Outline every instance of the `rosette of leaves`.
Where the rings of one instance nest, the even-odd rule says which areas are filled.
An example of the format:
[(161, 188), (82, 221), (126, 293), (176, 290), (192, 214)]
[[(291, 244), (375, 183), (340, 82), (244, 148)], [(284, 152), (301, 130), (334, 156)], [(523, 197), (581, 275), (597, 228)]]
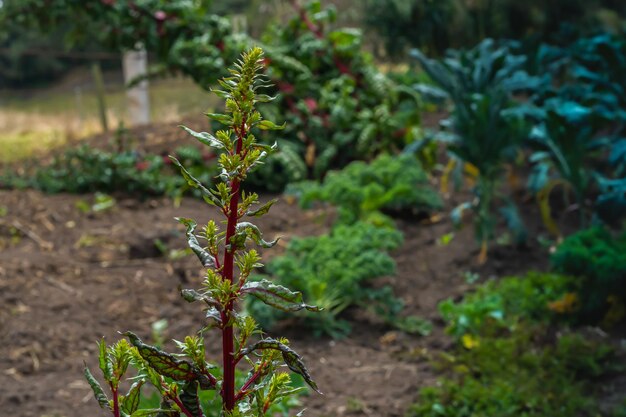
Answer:
[(543, 327), (521, 326), (509, 336), (480, 338), (470, 348), (459, 346), (433, 364), (446, 374), (439, 378), (435, 384), (420, 390), (419, 401), (408, 410), (406, 417), (462, 417), (487, 416), (516, 417), (522, 415), (529, 417), (569, 417), (573, 415), (602, 415), (603, 409), (596, 399), (599, 392), (598, 379), (620, 371), (618, 355), (615, 348), (604, 340), (591, 338), (587, 335), (559, 331), (554, 335), (546, 337)]
[[(108, 349), (101, 342), (100, 367), (112, 396), (110, 400), (88, 369), (84, 371), (100, 405), (111, 411), (114, 417), (168, 416), (203, 417), (204, 413), (198, 397), (201, 391), (213, 390), (218, 392), (223, 416), (265, 416), (273, 403), (298, 391), (290, 386), (289, 374), (278, 371), (282, 365), (301, 376), (313, 390), (317, 388), (300, 356), (288, 346), (288, 340), (270, 338), (261, 333), (252, 317), (237, 312), (238, 303), (246, 296), (255, 297), (267, 305), (290, 312), (319, 310), (302, 302), (302, 294), (265, 280), (257, 281), (249, 280), (250, 273), (262, 266), (258, 252), (248, 247), (252, 243), (268, 249), (278, 241), (265, 241), (259, 227), (241, 218), (255, 218), (267, 213), (274, 201), (258, 206), (258, 195), (242, 193), (241, 185), (250, 173), (275, 147), (257, 142), (251, 130), (255, 128), (273, 130), (283, 128), (264, 118), (255, 110), (255, 103), (271, 99), (257, 91), (261, 83), (262, 49), (254, 48), (245, 53), (230, 71), (231, 76), (220, 81), (223, 89), (215, 93), (226, 101), (226, 114), (208, 114), (209, 118), (223, 124), (227, 127), (214, 133), (187, 131), (201, 143), (219, 152), (220, 182), (210, 190), (187, 171), (176, 158), (172, 158), (187, 183), (200, 192), (207, 203), (218, 207), (225, 218), (225, 230), (220, 230), (218, 223), (211, 219), (198, 235), (195, 221), (184, 218), (177, 219), (185, 226), (188, 244), (206, 270), (206, 277), (200, 289), (184, 289), (181, 294), (186, 301), (202, 303), (205, 313), (205, 322), (198, 335), (177, 343), (181, 353), (171, 354), (146, 344), (130, 331), (125, 333), (130, 343), (122, 341)], [(221, 368), (206, 359), (203, 334), (215, 328), (222, 336)], [(159, 409), (140, 409), (138, 399), (143, 384), (151, 384), (163, 398)], [(130, 391), (124, 395), (118, 390), (129, 363), (139, 370)], [(248, 364), (249, 373), (242, 385), (236, 384), (235, 369), (244, 362)]]
[(302, 207), (307, 208), (316, 200), (330, 203), (339, 209), (339, 223), (351, 224), (357, 221), (363, 221), (375, 224), (385, 224), (393, 227), (393, 221), (383, 213), (419, 213), (430, 212), (442, 208), (442, 202), (437, 192), (430, 186), (428, 176), (417, 159), (408, 153), (395, 156), (381, 155), (369, 163), (358, 161), (353, 162), (341, 170), (329, 172), (321, 183), (311, 181), (292, 185), (287, 191), (297, 196)]

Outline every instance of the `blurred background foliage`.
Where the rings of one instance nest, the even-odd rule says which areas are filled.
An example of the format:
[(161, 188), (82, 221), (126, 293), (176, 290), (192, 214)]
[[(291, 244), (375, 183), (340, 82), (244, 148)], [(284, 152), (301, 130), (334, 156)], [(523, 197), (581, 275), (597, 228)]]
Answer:
[[(431, 55), (441, 55), (449, 48), (469, 47), (486, 38), (501, 38), (534, 41), (563, 41), (579, 35), (589, 34), (600, 28), (616, 33), (625, 29), (622, 17), (626, 10), (626, 3), (619, 0), (530, 0), (522, 2), (514, 0), (366, 0), (362, 2), (335, 0), (322, 3), (335, 6), (338, 12), (334, 26), (362, 27), (364, 31), (364, 44), (378, 59), (391, 58), (397, 61), (405, 61), (407, 50), (416, 47)], [(208, 0), (115, 2), (99, 1), (86, 2), (67, 0), (4, 0), (0, 15), (4, 16), (0, 30), (0, 88), (16, 88), (53, 81), (71, 69), (84, 64), (85, 60), (78, 55), (49, 53), (51, 49), (59, 52), (63, 44), (72, 51), (102, 51), (103, 47), (133, 47), (136, 32), (158, 31), (158, 24), (131, 28), (123, 26), (124, 21), (107, 13), (108, 3), (115, 3), (115, 13), (128, 9), (132, 12), (131, 4), (135, 3), (138, 10), (161, 10), (168, 14), (185, 9), (195, 16), (202, 14), (209, 20), (214, 16), (245, 15), (245, 30), (254, 37), (259, 37), (272, 23), (285, 22), (292, 16), (291, 2), (286, 0), (236, 0), (225, 2)], [(39, 29), (53, 26), (55, 30), (44, 37), (39, 36)], [(71, 12), (73, 19), (66, 19)], [(130, 30), (135, 33), (129, 38)]]

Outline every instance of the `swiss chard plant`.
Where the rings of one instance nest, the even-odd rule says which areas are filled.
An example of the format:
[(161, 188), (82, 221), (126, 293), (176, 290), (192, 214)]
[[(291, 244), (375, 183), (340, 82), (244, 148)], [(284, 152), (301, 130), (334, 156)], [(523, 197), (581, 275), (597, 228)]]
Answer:
[(285, 114), (289, 123), (282, 137), (292, 144), (307, 167), (307, 177), (321, 178), (327, 170), (342, 167), (356, 159), (370, 159), (382, 152), (402, 149), (406, 144), (420, 139), (419, 96), (412, 90), (392, 81), (377, 68), (371, 56), (362, 51), (363, 35), (358, 29), (332, 27), (337, 15), (333, 7), (324, 8), (318, 0), (306, 2), (302, 7), (295, 1), (296, 16), (286, 24), (270, 27), (262, 39), (266, 46), (269, 63), (268, 74), (275, 83), (280, 96), (275, 102), (260, 107), (261, 112), (268, 115)]
[[(255, 109), (255, 103), (271, 100), (269, 96), (259, 93), (258, 89), (262, 84), (259, 72), (263, 69), (263, 54), (261, 48), (252, 48), (230, 71), (231, 76), (220, 81), (223, 89), (215, 93), (226, 101), (226, 114), (207, 114), (210, 118), (227, 126), (213, 134), (188, 130), (197, 140), (219, 152), (220, 182), (210, 190), (195, 178), (174, 158), (173, 163), (179, 167), (186, 182), (200, 191), (206, 202), (219, 208), (225, 219), (225, 230), (220, 230), (218, 222), (210, 220), (198, 236), (196, 221), (185, 218), (177, 219), (185, 226), (188, 244), (206, 270), (206, 276), (200, 289), (185, 289), (180, 292), (185, 301), (202, 303), (205, 313), (205, 322), (197, 335), (188, 337), (177, 343), (181, 353), (172, 354), (145, 343), (133, 332), (124, 332), (127, 338), (107, 348), (104, 342), (100, 343), (99, 364), (110, 393), (110, 399), (87, 367), (85, 374), (101, 407), (110, 411), (114, 417), (167, 416), (203, 417), (202, 392), (214, 391), (224, 416), (266, 416), (272, 404), (297, 392), (290, 385), (290, 375), (279, 370), (283, 363), (294, 373), (301, 375), (312, 389), (318, 390), (302, 360), (284, 338), (270, 338), (261, 333), (252, 317), (239, 313), (238, 307), (242, 299), (251, 296), (272, 307), (293, 312), (301, 310), (317, 311), (316, 307), (304, 304), (301, 294), (266, 280), (254, 281), (249, 279), (251, 273), (262, 265), (257, 251), (246, 246), (252, 243), (266, 248), (273, 246), (277, 241), (265, 241), (259, 228), (243, 217), (255, 218), (267, 213), (274, 201), (258, 206), (258, 195), (243, 193), (241, 188), (248, 175), (275, 147), (257, 142), (252, 129), (276, 130), (283, 127), (263, 118)], [(210, 362), (205, 355), (204, 333), (216, 328), (222, 339), (221, 366)], [(140, 390), (145, 385), (152, 385), (162, 398), (158, 409), (140, 409)], [(121, 389), (129, 365), (137, 370), (129, 391)], [(235, 370), (247, 362), (248, 373), (243, 383), (237, 384)]]

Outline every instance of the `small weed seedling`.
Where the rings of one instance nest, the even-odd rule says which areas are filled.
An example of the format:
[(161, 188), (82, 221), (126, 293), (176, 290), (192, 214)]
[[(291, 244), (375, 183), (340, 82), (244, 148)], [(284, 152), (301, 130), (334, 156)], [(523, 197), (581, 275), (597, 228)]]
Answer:
[[(252, 317), (238, 314), (236, 307), (245, 295), (250, 295), (273, 307), (286, 311), (318, 310), (303, 303), (301, 294), (267, 281), (247, 280), (253, 270), (261, 266), (258, 252), (245, 246), (250, 241), (267, 249), (277, 243), (263, 240), (261, 231), (254, 224), (241, 220), (243, 216), (258, 217), (267, 213), (274, 201), (255, 207), (259, 196), (242, 192), (241, 185), (251, 170), (260, 163), (276, 147), (257, 143), (251, 129), (275, 130), (283, 127), (263, 119), (255, 109), (255, 103), (271, 101), (271, 97), (257, 93), (261, 76), (257, 73), (262, 67), (262, 49), (255, 48), (246, 53), (230, 72), (231, 76), (220, 81), (222, 89), (215, 93), (226, 101), (226, 114), (207, 114), (209, 118), (228, 126), (214, 135), (186, 130), (203, 144), (219, 151), (220, 181), (214, 189), (207, 189), (184, 168), (177, 159), (171, 158), (189, 185), (199, 190), (207, 203), (217, 206), (226, 218), (226, 231), (220, 231), (217, 222), (210, 220), (199, 237), (195, 234), (196, 222), (185, 218), (178, 219), (186, 228), (188, 244), (208, 271), (201, 290), (182, 290), (182, 297), (189, 302), (199, 301), (205, 306), (206, 323), (196, 336), (187, 336), (183, 342), (176, 342), (182, 353), (171, 354), (146, 344), (131, 332), (124, 333), (130, 343), (124, 339), (109, 347), (100, 342), (99, 364), (112, 396), (110, 400), (87, 367), (85, 374), (101, 407), (110, 410), (114, 417), (169, 416), (203, 417), (212, 404), (202, 403), (207, 391), (214, 391), (216, 400), (221, 400), (221, 415), (228, 417), (257, 417), (267, 415), (271, 405), (300, 391), (291, 387), (289, 374), (277, 371), (284, 362), (291, 371), (301, 375), (311, 388), (317, 389), (299, 355), (289, 347), (286, 339), (264, 338)], [(210, 329), (218, 329), (222, 336), (222, 368), (206, 361), (203, 334)], [(160, 408), (142, 409), (140, 390), (144, 384), (152, 384), (161, 396)], [(122, 394), (120, 384), (129, 365), (138, 370), (127, 393)], [(236, 383), (235, 370), (245, 360), (250, 369), (243, 383)], [(205, 239), (204, 246), (199, 239)]]

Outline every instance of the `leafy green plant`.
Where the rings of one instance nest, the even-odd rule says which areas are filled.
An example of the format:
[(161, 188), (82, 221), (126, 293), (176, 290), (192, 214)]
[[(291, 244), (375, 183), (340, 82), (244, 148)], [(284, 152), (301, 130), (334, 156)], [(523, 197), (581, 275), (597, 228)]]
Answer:
[(466, 295), (460, 302), (455, 302), (451, 299), (441, 302), (438, 307), (443, 318), (448, 323), (447, 331), (457, 338), (470, 335), (496, 334), (504, 330), (512, 331), (523, 322), (541, 322), (548, 321), (556, 317), (555, 312), (550, 309), (550, 303), (560, 300), (567, 294), (572, 291), (575, 284), (575, 279), (563, 275), (534, 272), (530, 272), (523, 277), (508, 277), (493, 281), (489, 281), (477, 287), (476, 291)]
[(526, 416), (531, 417), (569, 417), (573, 415), (600, 415), (598, 405), (594, 399), (595, 378), (611, 371), (614, 351), (610, 346), (575, 334), (564, 334), (557, 337), (556, 342), (542, 345), (536, 342), (537, 332), (527, 328), (520, 328), (509, 338), (482, 338), (470, 349), (460, 348), (452, 355), (445, 357), (438, 366), (447, 371), (447, 376), (439, 379), (437, 386), (421, 389), (419, 401), (409, 410), (408, 416), (435, 417), (501, 416), (506, 417)]
[[(598, 155), (606, 144), (606, 140), (602, 138), (594, 139), (593, 127), (589, 120), (592, 110), (575, 102), (555, 99), (547, 101), (543, 108), (545, 115), (541, 123), (534, 128), (530, 136), (530, 143), (536, 151), (529, 157), (534, 164), (533, 174), (529, 179), (530, 189), (538, 193), (540, 199), (546, 204), (551, 190), (557, 185), (561, 184), (566, 186), (572, 192), (580, 215), (581, 227), (585, 227), (588, 217), (585, 208), (585, 199), (589, 194), (593, 176), (592, 162), (594, 154)], [(544, 213), (544, 222), (552, 229), (550, 218)], [(550, 173), (554, 169), (558, 174), (557, 178), (550, 178)], [(549, 208), (542, 208), (547, 212)]]
[(401, 149), (408, 143), (421, 139), (419, 111), (419, 96), (412, 90), (394, 82), (380, 72), (369, 55), (361, 51), (362, 35), (359, 30), (350, 28), (331, 29), (336, 17), (334, 7), (323, 8), (320, 1), (311, 1), (301, 7), (295, 1), (296, 17), (286, 24), (272, 26), (262, 38), (268, 50), (268, 74), (275, 81), (277, 93), (281, 93), (276, 101), (260, 108), (265, 115), (286, 114), (288, 124), (283, 137), (294, 145), (307, 168), (307, 177), (321, 178), (327, 170), (342, 167), (356, 159), (369, 159), (384, 151), (390, 152)]
[[(334, 337), (342, 337), (350, 331), (350, 324), (340, 317), (342, 313), (351, 306), (359, 306), (371, 310), (387, 321), (399, 320), (398, 314), (402, 308), (402, 303), (392, 295), (391, 287), (373, 288), (368, 285), (373, 279), (393, 274), (395, 269), (395, 261), (385, 252), (399, 247), (403, 236), (396, 230), (376, 227), (370, 224), (357, 222), (351, 225), (338, 225), (328, 234), (315, 237), (295, 238), (290, 241), (286, 253), (271, 260), (266, 267), (267, 274), (273, 277), (275, 283), (293, 288), (303, 293), (306, 299), (323, 308), (322, 312), (311, 314), (303, 310), (298, 315), (303, 326), (309, 327), (317, 334), (328, 334)], [(257, 300), (252, 300), (248, 308), (264, 327), (270, 327), (279, 320), (291, 317), (279, 312), (260, 309), (261, 305)]]
[(515, 104), (512, 100), (512, 93), (533, 88), (543, 81), (527, 74), (524, 69), (525, 57), (512, 54), (510, 45), (498, 46), (493, 40), (487, 39), (470, 51), (450, 51), (446, 59), (439, 61), (429, 59), (417, 49), (411, 52), (439, 88), (428, 86), (428, 91), (435, 91), (439, 96), (449, 97), (454, 105), (451, 117), (442, 124), (448, 129), (436, 136), (448, 145), (449, 150), (460, 169), (464, 166), (469, 167), (475, 176), (474, 199), (459, 206), (453, 211), (451, 217), (456, 224), (460, 224), (463, 211), (470, 208), (474, 213), (475, 235), (481, 246), (480, 262), (486, 260), (488, 243), (494, 236), (496, 199), (504, 200), (505, 205), (500, 211), (510, 229), (514, 232), (516, 241), (521, 244), (525, 239), (525, 229), (514, 204), (508, 196), (498, 193), (498, 187), (506, 163), (513, 161), (523, 140), (529, 132), (529, 126), (515, 110)]
[(626, 117), (623, 89), (625, 84), (624, 71), (626, 67), (626, 43), (618, 37), (603, 33), (590, 37), (584, 37), (563, 47), (545, 44), (540, 46), (537, 51), (538, 71), (551, 75), (552, 81), (533, 93), (532, 101), (536, 107), (532, 112), (539, 123), (532, 135), (530, 145), (537, 151), (530, 157), (535, 167), (530, 182), (531, 189), (538, 193), (545, 224), (554, 235), (560, 234), (549, 214), (548, 197), (555, 185), (561, 184), (573, 195), (580, 214), (582, 228), (588, 223), (592, 208), (596, 217), (609, 224), (618, 225), (624, 216), (626, 181), (624, 177), (624, 129)]
[[(470, 95), (477, 94), (488, 94), (495, 90), (503, 91), (510, 93), (536, 89), (546, 81), (541, 78), (530, 76), (526, 71), (527, 57), (515, 53), (514, 48), (516, 43), (503, 41), (497, 42), (492, 39), (486, 39), (471, 49), (451, 50), (447, 51), (445, 58), (440, 60), (429, 59), (420, 49), (412, 49), (411, 55), (420, 65), (440, 90), (436, 95), (449, 97), (455, 105), (465, 102)], [(419, 83), (416, 88), (421, 91), (426, 87), (433, 88)]]
[[(256, 128), (274, 130), (282, 128), (265, 119), (255, 110), (255, 103), (269, 99), (258, 92), (263, 54), (259, 47), (248, 51), (221, 82), (223, 89), (215, 93), (226, 101), (226, 114), (208, 114), (208, 117), (225, 125), (225, 129), (212, 134), (187, 130), (201, 143), (219, 152), (220, 182), (212, 189), (206, 188), (183, 167), (177, 159), (171, 158), (189, 185), (199, 190), (207, 203), (218, 207), (226, 219), (226, 231), (220, 231), (217, 222), (210, 220), (199, 237), (195, 232), (197, 225), (193, 219), (178, 218), (185, 227), (189, 246), (206, 269), (206, 277), (200, 290), (186, 289), (181, 292), (184, 299), (190, 302), (200, 302), (205, 307), (206, 321), (198, 335), (176, 342), (181, 354), (171, 354), (146, 344), (132, 332), (124, 332), (130, 343), (125, 339), (108, 348), (102, 340), (100, 344), (99, 364), (112, 396), (110, 400), (86, 366), (85, 375), (101, 407), (110, 410), (114, 417), (129, 416), (171, 416), (204, 417), (200, 401), (202, 391), (213, 391), (224, 416), (267, 416), (270, 405), (294, 394), (299, 389), (290, 388), (290, 375), (277, 371), (283, 361), (291, 371), (301, 375), (311, 388), (318, 390), (299, 355), (289, 347), (288, 340), (263, 337), (253, 318), (236, 312), (237, 304), (248, 294), (273, 307), (292, 312), (304, 309), (314, 312), (318, 308), (302, 303), (302, 294), (265, 280), (253, 281), (248, 279), (254, 269), (261, 267), (259, 254), (246, 246), (249, 242), (268, 248), (278, 241), (265, 241), (259, 228), (250, 222), (240, 220), (245, 216), (257, 217), (267, 213), (274, 201), (255, 207), (258, 203), (258, 195), (242, 193), (241, 187), (251, 170), (260, 163), (275, 147), (258, 143), (252, 130)], [(222, 338), (222, 368), (208, 362), (205, 356), (204, 333), (214, 328), (218, 329)], [(139, 409), (141, 387), (150, 383), (161, 396), (159, 409)], [(138, 371), (128, 392), (120, 391), (120, 383), (130, 364)], [(236, 385), (235, 372), (241, 361), (247, 362), (250, 369), (242, 386)]]
[(381, 212), (428, 212), (441, 208), (442, 204), (440, 197), (431, 187), (428, 181), (428, 177), (414, 156), (406, 154), (396, 156), (382, 155), (369, 163), (357, 161), (351, 163), (341, 170), (328, 173), (321, 183), (313, 182), (297, 183), (289, 187), (287, 193), (298, 195), (301, 206), (307, 208), (315, 201), (328, 202), (339, 208), (339, 223), (351, 224), (357, 221), (363, 221), (375, 224), (385, 224), (393, 226), (392, 220), (388, 218)]
[(141, 156), (134, 152), (112, 153), (91, 148), (87, 144), (77, 148), (68, 150), (54, 159), (50, 165), (37, 169), (30, 179), (26, 180), (28, 185), (49, 193), (69, 192), (74, 193), (98, 192), (109, 193), (117, 191), (147, 195), (157, 195), (171, 193), (175, 187), (182, 185), (183, 181), (171, 176), (162, 175), (165, 165), (161, 157), (155, 155)]
[(551, 257), (552, 268), (558, 272), (579, 277), (579, 288), (578, 295), (580, 302), (579, 319), (585, 322), (597, 322), (604, 319), (611, 323), (624, 319), (624, 307), (626, 303), (626, 233), (614, 236), (606, 229), (599, 227), (593, 227), (578, 232), (565, 239), (558, 247), (556, 251)]

